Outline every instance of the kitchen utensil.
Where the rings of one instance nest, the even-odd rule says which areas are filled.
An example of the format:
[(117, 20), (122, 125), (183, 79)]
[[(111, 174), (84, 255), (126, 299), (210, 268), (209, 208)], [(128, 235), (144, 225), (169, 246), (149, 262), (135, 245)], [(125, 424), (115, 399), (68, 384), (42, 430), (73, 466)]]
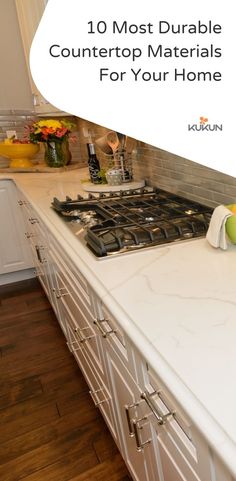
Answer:
[(104, 154), (111, 156), (113, 153), (113, 151), (109, 144), (108, 145), (107, 138), (107, 134), (97, 139), (95, 139), (95, 143), (100, 149)]
[(118, 169), (111, 169), (106, 172), (106, 179), (108, 184), (111, 185), (117, 185), (117, 186), (122, 184), (122, 175), (120, 170)]
[(119, 139), (117, 133), (114, 131), (112, 131), (107, 133), (107, 142), (108, 144), (111, 148), (113, 152), (113, 154), (118, 150), (119, 144)]
[(118, 150), (121, 151), (125, 150), (127, 140), (127, 136), (124, 134), (117, 132), (117, 134), (119, 141), (119, 145)]
[(112, 132), (108, 132), (107, 137), (107, 142), (108, 144), (111, 148), (113, 153), (114, 163), (115, 167), (119, 167), (118, 163), (116, 162), (115, 155), (118, 150), (119, 144), (120, 143), (119, 140), (117, 133), (114, 131), (110, 131)]

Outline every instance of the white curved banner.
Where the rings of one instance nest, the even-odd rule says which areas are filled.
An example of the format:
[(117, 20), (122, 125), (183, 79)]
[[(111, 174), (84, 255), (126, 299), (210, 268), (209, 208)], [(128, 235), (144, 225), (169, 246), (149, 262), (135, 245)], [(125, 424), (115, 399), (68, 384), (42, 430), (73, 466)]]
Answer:
[(62, 110), (143, 141), (147, 143), (236, 177), (236, 163), (234, 147), (235, 75), (235, 33), (233, 1), (201, 0), (194, 2), (187, 0), (147, 0), (143, 2), (121, 0), (117, 2), (88, 0), (84, 2), (77, 0), (49, 0), (31, 48), (30, 63), (34, 81), (44, 97), (52, 104)]

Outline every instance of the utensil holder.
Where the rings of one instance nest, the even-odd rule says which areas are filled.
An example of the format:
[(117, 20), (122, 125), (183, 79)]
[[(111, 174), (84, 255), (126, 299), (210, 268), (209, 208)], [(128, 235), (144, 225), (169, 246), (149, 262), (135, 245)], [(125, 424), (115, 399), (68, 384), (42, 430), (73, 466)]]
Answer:
[(114, 168), (120, 171), (122, 179), (122, 183), (127, 182), (131, 182), (133, 178), (132, 163), (132, 161), (131, 154), (124, 150), (120, 151), (117, 151), (114, 155)]

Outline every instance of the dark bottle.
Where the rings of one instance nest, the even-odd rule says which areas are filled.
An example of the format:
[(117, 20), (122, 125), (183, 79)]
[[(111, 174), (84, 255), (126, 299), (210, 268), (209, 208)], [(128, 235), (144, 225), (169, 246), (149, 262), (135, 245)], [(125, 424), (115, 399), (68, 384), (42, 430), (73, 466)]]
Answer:
[(87, 143), (88, 155), (88, 164), (91, 181), (91, 182), (96, 184), (101, 183), (101, 178), (99, 174), (100, 170), (100, 165), (96, 155), (94, 143)]

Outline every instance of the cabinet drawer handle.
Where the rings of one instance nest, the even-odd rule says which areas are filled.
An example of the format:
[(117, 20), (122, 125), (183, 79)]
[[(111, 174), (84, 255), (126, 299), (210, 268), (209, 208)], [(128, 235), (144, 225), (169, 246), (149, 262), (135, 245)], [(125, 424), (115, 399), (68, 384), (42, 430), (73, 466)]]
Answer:
[(41, 250), (44, 250), (44, 247), (42, 246), (35, 245), (35, 248), (37, 256), (38, 259), (41, 264), (46, 263), (47, 261), (46, 259), (42, 257), (41, 252)]
[(89, 393), (91, 396), (95, 405), (96, 406), (97, 406), (103, 403), (108, 401), (110, 399), (106, 399), (106, 398), (102, 400), (99, 400), (98, 395), (99, 392), (103, 392), (104, 391), (100, 388), (101, 389), (93, 390), (95, 391), (89, 390)]
[[(69, 294), (69, 292), (65, 289), (67, 288), (64, 287), (60, 288), (52, 288), (53, 293), (54, 292), (57, 299), (61, 299), (60, 298), (65, 296)], [(62, 291), (64, 290), (65, 292)]]
[(130, 417), (130, 409), (134, 407), (139, 405), (139, 402), (128, 405), (125, 405), (125, 410), (128, 427), (129, 435), (131, 437), (135, 436), (134, 435), (133, 426), (132, 421)]
[(81, 347), (79, 345), (78, 347), (78, 342), (77, 340), (75, 341), (68, 340), (70, 341), (67, 343), (70, 351), (73, 353), (79, 351), (81, 351)]
[(27, 201), (19, 200), (18, 199), (18, 203), (21, 207), (22, 205), (26, 205), (29, 203)]
[(34, 270), (35, 275), (38, 277), (42, 276), (42, 274), (39, 268), (36, 267)]
[(35, 218), (29, 218), (29, 222), (32, 224), (39, 223), (39, 220)]
[(78, 327), (74, 329), (75, 334), (77, 334), (80, 343), (83, 343), (88, 340), (93, 339), (91, 338), (95, 337), (95, 335), (85, 336), (83, 335), (83, 331), (90, 329), (90, 327), (78, 328)]
[(158, 410), (157, 407), (152, 398), (152, 396), (157, 395), (158, 395), (158, 392), (154, 391), (154, 392), (150, 394), (146, 391), (141, 394), (141, 399), (144, 399), (147, 404), (154, 415), (156, 419), (158, 424), (161, 425), (165, 424), (165, 423), (169, 417), (173, 416), (175, 413), (174, 411), (170, 411), (165, 414), (161, 414)]
[(37, 236), (35, 235), (37, 234), (27, 232), (26, 231), (25, 235), (27, 239), (29, 239)]
[(149, 439), (143, 443), (140, 438), (139, 431), (144, 428), (138, 424), (142, 421), (144, 421), (148, 418), (146, 416), (144, 417), (136, 420), (132, 420), (133, 427), (134, 429), (134, 433), (136, 444), (136, 448), (138, 452), (141, 452), (146, 445), (150, 444), (151, 440)]
[(40, 263), (43, 263), (43, 260), (41, 256), (40, 247), (36, 245), (35, 248), (37, 256), (38, 259)]
[(69, 295), (69, 293), (65, 287), (61, 287), (63, 288), (58, 288), (58, 292), (57, 296), (58, 298), (63, 297), (67, 295)]
[(109, 324), (107, 320), (106, 319), (100, 320), (96, 320), (98, 319), (94, 320), (94, 323), (97, 327), (101, 333), (104, 338), (107, 338), (108, 336), (108, 335), (116, 333), (116, 330), (115, 330), (111, 328), (109, 329), (111, 330), (107, 331), (102, 327), (101, 323), (106, 322), (107, 322), (109, 326)]

